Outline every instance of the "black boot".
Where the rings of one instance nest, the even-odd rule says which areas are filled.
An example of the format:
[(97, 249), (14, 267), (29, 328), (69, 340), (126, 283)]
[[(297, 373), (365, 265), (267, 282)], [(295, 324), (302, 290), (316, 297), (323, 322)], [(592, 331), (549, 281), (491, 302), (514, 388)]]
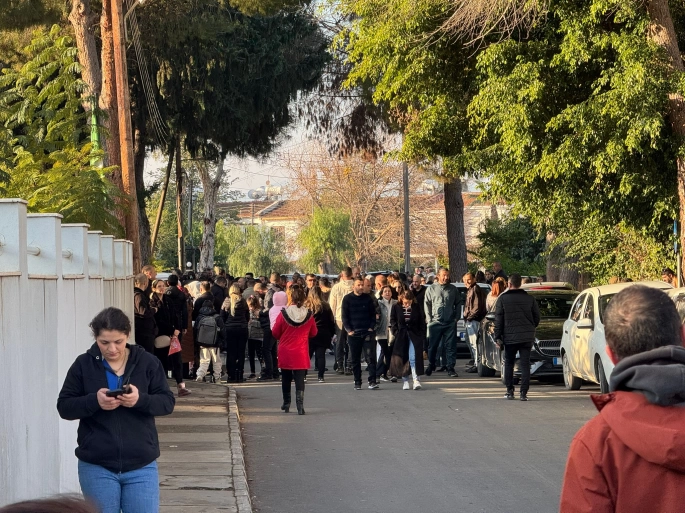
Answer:
[(300, 390), (296, 391), (296, 404), (298, 412), (298, 415), (304, 415), (305, 411), (303, 405), (304, 392), (303, 390)]
[(281, 410), (288, 414), (290, 406), (291, 402), (291, 394), (290, 392), (286, 393), (284, 391), (283, 396), (283, 405), (281, 406)]

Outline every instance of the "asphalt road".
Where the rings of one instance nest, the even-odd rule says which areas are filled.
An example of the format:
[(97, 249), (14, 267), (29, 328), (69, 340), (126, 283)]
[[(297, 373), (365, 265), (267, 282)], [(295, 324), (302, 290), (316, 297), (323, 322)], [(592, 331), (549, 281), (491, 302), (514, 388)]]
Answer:
[[(380, 389), (355, 391), (350, 377), (327, 373), (327, 382), (319, 384), (312, 370), (305, 391), (305, 416), (297, 416), (294, 401), (289, 415), (282, 412), (280, 383), (247, 383), (237, 386), (250, 490), (256, 511), (264, 513), (346, 513), (493, 512), (556, 512), (568, 447), (575, 432), (596, 413), (588, 394), (600, 392), (596, 387), (567, 392), (562, 385), (532, 385), (528, 402), (503, 400), (504, 389), (498, 378), (486, 379), (463, 373), (454, 380), (439, 372), (422, 379), (423, 390), (403, 391), (401, 383), (382, 383)], [(333, 369), (332, 356), (327, 367)], [(461, 360), (456, 369), (464, 368)]]

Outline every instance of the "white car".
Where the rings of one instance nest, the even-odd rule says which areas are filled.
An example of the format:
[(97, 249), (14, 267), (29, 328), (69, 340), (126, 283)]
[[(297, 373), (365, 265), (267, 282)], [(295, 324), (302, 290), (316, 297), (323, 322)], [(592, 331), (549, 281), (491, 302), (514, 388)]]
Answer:
[(606, 352), (606, 345), (603, 322), (603, 314), (612, 297), (623, 289), (636, 284), (667, 290), (674, 289), (670, 284), (658, 281), (624, 283), (588, 288), (579, 295), (573, 305), (568, 318), (564, 324), (560, 350), (560, 357), (563, 368), (564, 382), (567, 389), (572, 390), (578, 390), (584, 381), (600, 384), (601, 393), (607, 393), (609, 389), (609, 380), (614, 367)]

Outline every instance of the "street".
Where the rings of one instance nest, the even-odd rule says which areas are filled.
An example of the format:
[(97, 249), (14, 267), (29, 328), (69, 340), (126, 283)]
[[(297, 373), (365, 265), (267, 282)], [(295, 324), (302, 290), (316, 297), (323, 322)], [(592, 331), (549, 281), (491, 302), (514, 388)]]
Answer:
[[(598, 387), (584, 387), (579, 391), (565, 391), (563, 384), (540, 385), (533, 379), (528, 402), (503, 400), (504, 388), (498, 377), (488, 379), (460, 372), (460, 378), (451, 379), (441, 372), (422, 379), (423, 390), (404, 391), (400, 383), (382, 383), (380, 390), (354, 390), (351, 376), (341, 376), (327, 371), (325, 383), (317, 383), (315, 371), (311, 370), (305, 393), (305, 416), (284, 413), (279, 409), (282, 401), (280, 383), (247, 383), (237, 386), (249, 484), (256, 512), (314, 513), (454, 511), (463, 512), (556, 512), (567, 453), (572, 436), (596, 411), (588, 396), (599, 391)], [(328, 369), (333, 369), (333, 359), (328, 355)], [(458, 371), (466, 361), (458, 361)]]

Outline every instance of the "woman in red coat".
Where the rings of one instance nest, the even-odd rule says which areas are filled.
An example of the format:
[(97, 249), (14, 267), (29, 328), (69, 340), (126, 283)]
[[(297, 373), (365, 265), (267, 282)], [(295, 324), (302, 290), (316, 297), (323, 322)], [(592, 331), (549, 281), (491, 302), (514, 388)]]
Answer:
[(291, 382), (295, 380), (297, 410), (299, 415), (304, 415), (303, 401), (306, 371), (310, 367), (309, 346), (309, 339), (317, 335), (317, 329), (315, 321), (311, 313), (304, 305), (306, 298), (304, 289), (298, 285), (292, 285), (287, 291), (288, 305), (278, 316), (272, 329), (272, 336), (279, 341), (279, 366), (282, 372), (282, 380), (283, 404), (281, 408), (284, 412), (288, 413), (291, 401)]

